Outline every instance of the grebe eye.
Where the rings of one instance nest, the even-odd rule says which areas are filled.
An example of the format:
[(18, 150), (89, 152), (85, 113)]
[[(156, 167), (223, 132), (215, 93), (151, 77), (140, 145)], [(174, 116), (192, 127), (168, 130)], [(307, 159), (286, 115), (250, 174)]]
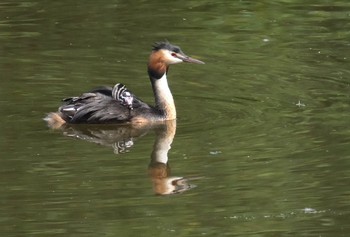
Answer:
[(177, 57), (176, 53), (172, 53), (170, 54), (174, 57)]

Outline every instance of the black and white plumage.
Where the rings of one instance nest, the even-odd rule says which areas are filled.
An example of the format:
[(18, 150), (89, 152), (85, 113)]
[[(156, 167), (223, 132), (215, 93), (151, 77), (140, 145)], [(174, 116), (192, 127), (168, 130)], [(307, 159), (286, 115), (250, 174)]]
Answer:
[(120, 83), (118, 83), (113, 87), (112, 92), (112, 96), (115, 100), (120, 102), (122, 105), (126, 106), (131, 110), (133, 110), (133, 103), (134, 97), (132, 93), (126, 88), (126, 86)]
[(122, 84), (118, 83), (113, 88), (109, 87), (102, 87), (83, 94), (78, 97), (71, 97), (63, 100), (64, 104), (58, 109), (58, 112), (50, 113), (45, 119), (51, 127), (59, 127), (66, 123), (76, 124), (79, 123), (98, 124), (105, 123), (144, 123), (171, 120), (176, 119), (176, 111), (174, 101), (167, 80), (167, 76), (169, 65), (184, 62), (200, 64), (204, 64), (203, 62), (189, 57), (183, 53), (179, 47), (173, 45), (168, 42), (159, 42), (154, 45), (148, 63), (148, 74), (151, 82), (155, 100), (155, 106), (148, 105), (134, 95)]

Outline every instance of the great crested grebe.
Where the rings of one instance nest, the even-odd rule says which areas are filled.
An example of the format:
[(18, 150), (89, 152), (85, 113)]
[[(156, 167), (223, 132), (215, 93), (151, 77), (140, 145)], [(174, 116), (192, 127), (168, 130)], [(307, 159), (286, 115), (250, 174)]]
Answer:
[(78, 97), (73, 97), (64, 99), (64, 104), (60, 107), (57, 112), (50, 113), (45, 119), (52, 127), (58, 127), (66, 123), (73, 124), (93, 124), (116, 123), (140, 123), (172, 120), (176, 118), (176, 111), (173, 97), (169, 88), (167, 80), (167, 74), (169, 65), (184, 62), (202, 64), (205, 62), (186, 56), (178, 46), (173, 45), (168, 42), (159, 42), (154, 44), (153, 49), (148, 62), (148, 72), (152, 87), (155, 99), (155, 106), (151, 106), (145, 103), (134, 95), (122, 84), (118, 83), (113, 88), (109, 87), (102, 87), (83, 94)]

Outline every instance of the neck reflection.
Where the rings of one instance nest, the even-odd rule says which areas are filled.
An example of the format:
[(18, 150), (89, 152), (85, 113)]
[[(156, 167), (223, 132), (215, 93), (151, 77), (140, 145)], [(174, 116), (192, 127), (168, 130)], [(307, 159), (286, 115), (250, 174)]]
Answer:
[(167, 195), (181, 193), (190, 189), (194, 187), (193, 185), (189, 184), (187, 179), (183, 178), (184, 177), (171, 176), (170, 171), (170, 167), (168, 161), (168, 153), (171, 147), (176, 131), (176, 120), (167, 121), (155, 130), (156, 134), (156, 137), (151, 155), (151, 161), (149, 167), (149, 173), (152, 181), (154, 192), (158, 195)]

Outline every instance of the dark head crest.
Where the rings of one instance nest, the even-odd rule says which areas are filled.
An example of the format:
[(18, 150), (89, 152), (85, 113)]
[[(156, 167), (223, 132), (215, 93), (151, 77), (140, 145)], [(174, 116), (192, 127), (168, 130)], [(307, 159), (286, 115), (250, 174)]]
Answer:
[(170, 50), (168, 51), (173, 51), (177, 53), (181, 53), (182, 52), (180, 48), (180, 47), (173, 45), (166, 41), (161, 41), (163, 42), (157, 42), (153, 44), (153, 50), (156, 51), (163, 49)]

